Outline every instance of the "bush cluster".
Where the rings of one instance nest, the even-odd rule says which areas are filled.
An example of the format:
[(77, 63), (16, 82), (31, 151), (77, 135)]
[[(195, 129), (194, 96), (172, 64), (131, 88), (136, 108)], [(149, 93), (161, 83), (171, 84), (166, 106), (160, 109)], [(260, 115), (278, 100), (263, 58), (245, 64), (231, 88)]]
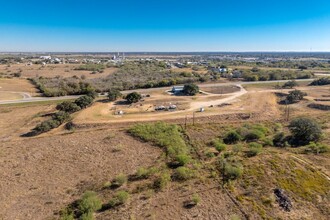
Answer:
[(168, 124), (164, 122), (155, 122), (157, 123), (145, 124), (138, 124), (132, 127), (129, 131), (132, 135), (140, 138), (146, 141), (150, 141), (161, 147), (165, 148), (167, 155), (171, 162), (176, 163), (183, 164), (187, 163), (189, 159), (188, 155), (189, 151), (181, 135), (180, 130), (178, 126), (173, 124)]
[(53, 97), (71, 95), (75, 95), (90, 94), (90, 93), (95, 91), (95, 90), (91, 85), (90, 83), (81, 81), (80, 79), (72, 78), (64, 78), (66, 79), (58, 78), (51, 78), (40, 77), (36, 78), (30, 79), (31, 81), (44, 96), (49, 97)]
[[(33, 135), (37, 135), (51, 130), (58, 127), (65, 122), (70, 120), (71, 118), (70, 113), (72, 113), (81, 109), (85, 108), (90, 105), (93, 101), (94, 100), (93, 96), (85, 95), (80, 97), (73, 102), (65, 101), (57, 105), (56, 109), (60, 111), (53, 114), (51, 119), (45, 121), (37, 125), (33, 130)], [(70, 127), (70, 125), (67, 126)]]
[(317, 79), (310, 83), (311, 86), (316, 86), (329, 85), (330, 83), (330, 77), (325, 77)]
[(36, 133), (36, 134), (40, 134), (51, 130), (58, 127), (63, 123), (71, 118), (69, 114), (66, 112), (61, 111), (54, 114), (53, 114), (52, 118), (43, 122), (39, 124), (33, 129)]
[(177, 169), (176, 167), (174, 174), (173, 173), (173, 177), (175, 180), (182, 181), (187, 180), (192, 178), (196, 175), (195, 174), (194, 170), (191, 169), (187, 167), (178, 167)]
[(260, 81), (279, 80), (300, 79), (305, 79), (312, 78), (313, 74), (308, 72), (294, 71), (274, 70), (264, 70), (256, 68), (254, 68), (250, 70), (240, 70), (241, 73), (242, 71), (242, 78), (246, 81)]

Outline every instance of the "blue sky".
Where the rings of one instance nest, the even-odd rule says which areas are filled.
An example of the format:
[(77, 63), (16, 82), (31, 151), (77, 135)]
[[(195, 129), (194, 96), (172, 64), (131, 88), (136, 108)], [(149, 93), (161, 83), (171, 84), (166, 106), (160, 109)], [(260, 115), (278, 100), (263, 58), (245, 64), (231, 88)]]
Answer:
[(58, 0), (54, 1), (22, 0), (0, 0), (0, 51), (43, 51), (66, 52), (95, 51), (99, 52), (116, 51), (255, 51), (311, 51), (330, 51), (330, 0), (279, 0), (275, 1), (255, 0), (246, 1), (240, 0), (233, 1), (209, 0), (105, 0)]

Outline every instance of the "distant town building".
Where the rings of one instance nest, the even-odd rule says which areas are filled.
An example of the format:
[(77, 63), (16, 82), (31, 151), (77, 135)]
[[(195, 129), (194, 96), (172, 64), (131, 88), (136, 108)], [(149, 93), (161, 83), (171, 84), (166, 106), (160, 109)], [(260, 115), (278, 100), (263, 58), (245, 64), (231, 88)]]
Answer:
[(40, 59), (45, 60), (51, 60), (53, 58), (50, 56), (40, 56)]

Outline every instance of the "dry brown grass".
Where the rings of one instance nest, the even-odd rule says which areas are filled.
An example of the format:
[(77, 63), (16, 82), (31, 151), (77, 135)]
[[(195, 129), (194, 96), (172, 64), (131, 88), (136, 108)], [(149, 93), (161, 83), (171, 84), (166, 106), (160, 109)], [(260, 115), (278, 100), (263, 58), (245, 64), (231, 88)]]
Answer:
[(0, 143), (0, 164), (1, 168), (0, 173), (0, 188), (1, 192), (0, 197), (0, 204), (3, 208), (0, 211), (0, 217), (3, 219), (51, 219), (54, 217), (53, 213), (60, 210), (74, 200), (80, 198), (80, 195), (87, 189), (91, 189), (96, 184), (101, 184), (110, 180), (120, 173), (131, 173), (141, 166), (148, 166), (152, 164), (160, 154), (161, 150), (148, 144), (140, 142), (129, 136), (124, 132), (108, 130), (90, 132), (76, 133), (58, 136), (50, 136), (35, 138), (21, 139), (17, 141)]
[(13, 79), (0, 78), (0, 91), (4, 91), (19, 92), (24, 92), (35, 93), (36, 91), (35, 87), (27, 80), (25, 79), (11, 78)]
[(0, 100), (15, 100), (22, 99), (23, 96), (19, 94), (10, 92), (1, 92), (0, 90)]
[(0, 73), (4, 73), (7, 75), (11, 74), (9, 73), (14, 73), (21, 72), (22, 76), (22, 77), (31, 78), (39, 76), (48, 77), (57, 77), (55, 76), (68, 77), (76, 76), (80, 77), (84, 75), (87, 78), (95, 78), (104, 77), (110, 74), (111, 74), (117, 70), (116, 68), (106, 68), (103, 73), (101, 73), (91, 74), (91, 71), (84, 71), (74, 70), (79, 66), (81, 66), (81, 64), (49, 64), (45, 66), (40, 65), (36, 64), (31, 66), (27, 66), (24, 64), (13, 64), (9, 67), (6, 65), (0, 65)]

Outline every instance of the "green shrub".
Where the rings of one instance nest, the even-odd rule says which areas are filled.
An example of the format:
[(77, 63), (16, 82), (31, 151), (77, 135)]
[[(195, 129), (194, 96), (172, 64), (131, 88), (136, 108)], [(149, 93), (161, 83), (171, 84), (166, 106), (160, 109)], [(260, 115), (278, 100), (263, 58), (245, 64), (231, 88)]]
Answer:
[(243, 174), (243, 169), (240, 163), (232, 163), (227, 161), (226, 159), (220, 158), (219, 162), (218, 163), (218, 168), (221, 174), (222, 174), (223, 180), (224, 182), (228, 182), (228, 181), (237, 179), (238, 178)]
[(212, 141), (211, 144), (218, 152), (221, 152), (225, 150), (227, 146), (225, 146), (227, 145), (223, 143), (218, 139), (216, 139)]
[(37, 125), (33, 130), (38, 133), (41, 133), (49, 131), (54, 128), (58, 127), (60, 124), (60, 122), (52, 119), (45, 121)]
[(119, 90), (115, 89), (111, 89), (113, 90), (109, 90), (108, 93), (107, 98), (108, 96), (109, 101), (114, 101), (121, 97), (122, 95)]
[(71, 117), (69, 113), (63, 111), (59, 111), (52, 115), (52, 119), (59, 122), (59, 124), (61, 124), (70, 119), (71, 119)]
[(199, 203), (200, 203), (201, 200), (199, 196), (197, 195), (199, 194), (194, 194), (191, 199), (194, 204), (197, 205)]
[(164, 122), (156, 122), (158, 123), (146, 124), (138, 124), (131, 128), (129, 131), (131, 134), (142, 139), (146, 141), (150, 141), (161, 147), (164, 147), (166, 150), (166, 154), (174, 160), (178, 155), (186, 155), (189, 151), (182, 137), (178, 125), (168, 124)]
[(120, 174), (114, 178), (111, 185), (115, 187), (119, 187), (123, 185), (127, 182), (127, 176), (124, 174)]
[(81, 109), (76, 103), (68, 101), (65, 101), (61, 103), (56, 106), (56, 108), (57, 110), (66, 112), (71, 113), (79, 111)]
[(75, 128), (75, 124), (71, 121), (65, 124), (65, 129), (68, 130), (73, 130)]
[(150, 168), (148, 169), (141, 167), (139, 168), (138, 169), (136, 173), (136, 177), (139, 179), (145, 179), (149, 178), (152, 175), (157, 172), (157, 169), (155, 168)]
[(145, 179), (149, 177), (149, 174), (148, 169), (141, 167), (139, 168), (138, 169), (136, 173), (136, 177), (139, 179)]
[(294, 80), (290, 80), (292, 81), (289, 81), (285, 83), (284, 84), (282, 87), (283, 88), (288, 88), (292, 89), (294, 87), (298, 86), (298, 83)]
[(291, 104), (294, 103), (298, 102), (304, 98), (304, 96), (308, 95), (306, 93), (299, 90), (293, 90), (295, 91), (290, 91), (287, 97), (286, 96), (286, 101)]
[(249, 149), (246, 153), (248, 157), (252, 157), (258, 155), (260, 152), (261, 154), (262, 149), (262, 145), (254, 142), (253, 142), (249, 144)]
[(243, 171), (243, 169), (241, 167), (232, 165), (231, 164), (227, 164), (227, 166), (225, 168), (225, 175), (227, 179), (233, 180), (238, 178), (242, 175)]
[(60, 212), (60, 220), (74, 220), (74, 214), (72, 210), (68, 208), (65, 209), (61, 211)]
[(81, 65), (75, 68), (75, 70), (91, 71), (95, 71), (100, 72), (102, 71), (107, 67), (102, 64), (83, 64), (85, 65)]
[(328, 146), (324, 144), (312, 142), (308, 145), (307, 145), (304, 151), (305, 153), (309, 153), (318, 154), (323, 153), (330, 152), (330, 150), (329, 146)]
[(225, 135), (224, 140), (223, 138), (224, 143), (229, 144), (235, 144), (241, 140), (241, 136), (235, 131), (231, 131), (229, 132)]
[(330, 77), (322, 77), (324, 78), (320, 78), (315, 80), (311, 83), (310, 84), (310, 85), (315, 86), (329, 85), (330, 83)]
[(82, 198), (79, 202), (78, 207), (81, 213), (86, 213), (93, 212), (99, 210), (102, 206), (102, 204), (96, 193), (92, 191), (86, 191), (82, 197)]
[(124, 191), (118, 191), (109, 202), (109, 206), (112, 207), (118, 206), (126, 203), (129, 198), (130, 197), (128, 192)]
[(155, 179), (154, 184), (153, 184), (156, 189), (161, 190), (165, 188), (171, 180), (171, 177), (169, 173), (167, 172), (165, 172), (163, 173)]
[(209, 150), (205, 152), (205, 156), (209, 158), (211, 158), (215, 157), (215, 153), (211, 151), (209, 151)]
[(87, 213), (83, 213), (80, 217), (79, 219), (82, 220), (93, 220), (94, 219), (93, 214), (93, 212), (85, 212)]
[(183, 166), (189, 163), (191, 159), (192, 158), (188, 155), (184, 154), (180, 154), (176, 156), (175, 161), (179, 166)]
[(262, 124), (255, 124), (250, 127), (254, 130), (258, 130), (259, 131), (265, 135), (269, 133), (270, 131), (269, 129)]
[(275, 136), (273, 138), (273, 142), (274, 146), (279, 147), (285, 147), (286, 138), (284, 132), (282, 132), (275, 134)]
[(262, 144), (264, 147), (267, 146), (274, 146), (273, 142), (274, 141), (269, 138), (265, 138), (267, 137), (261, 139)]
[(246, 134), (244, 138), (244, 140), (249, 141), (255, 141), (259, 140), (259, 139), (264, 137), (264, 133), (263, 132), (259, 130), (253, 129), (253, 130)]
[(174, 179), (181, 181), (187, 180), (193, 178), (195, 176), (195, 172), (189, 168), (185, 167), (180, 167), (176, 169), (175, 170), (174, 175)]
[(233, 146), (233, 152), (236, 153), (240, 153), (238, 152), (242, 151), (243, 146), (241, 145), (243, 144), (237, 144)]

